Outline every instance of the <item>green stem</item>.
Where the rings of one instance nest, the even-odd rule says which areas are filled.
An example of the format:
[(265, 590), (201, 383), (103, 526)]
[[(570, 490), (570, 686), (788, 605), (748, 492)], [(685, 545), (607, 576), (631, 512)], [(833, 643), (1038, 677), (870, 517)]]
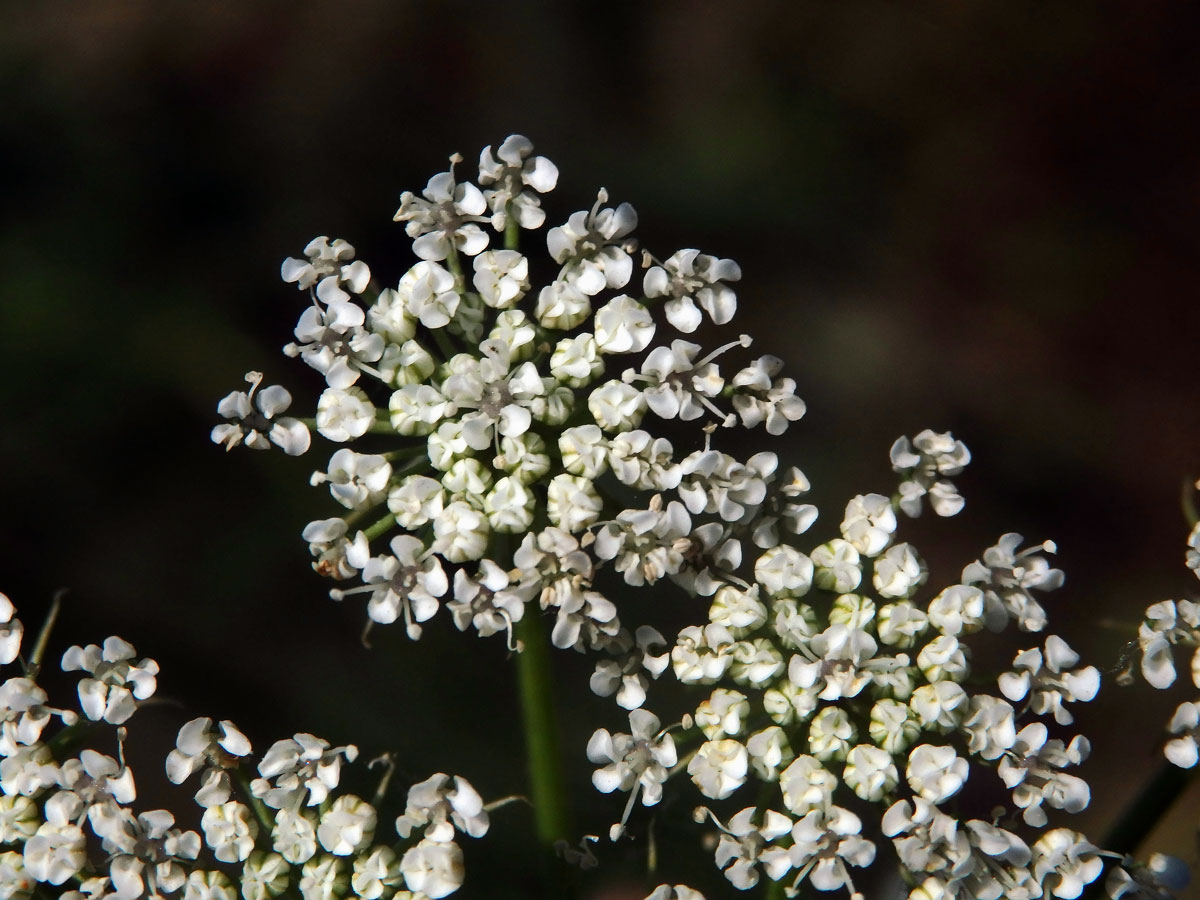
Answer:
[(519, 247), (519, 226), (513, 213), (512, 205), (510, 202), (506, 211), (506, 224), (504, 234), (504, 245), (506, 250), (517, 250)]
[(243, 772), (239, 768), (231, 771), (233, 780), (251, 807), (266, 836), (269, 838), (274, 828), (274, 817), (260, 798), (256, 797), (251, 790), (248, 780)]
[(365, 534), (368, 541), (374, 540), (377, 537), (387, 532), (395, 524), (396, 519), (394, 514), (390, 513), (380, 519), (365, 530)]
[(534, 604), (517, 625), (517, 635), (523, 647), (517, 658), (517, 674), (536, 833), (539, 843), (549, 852), (556, 840), (570, 838), (571, 833), (557, 726), (552, 693), (552, 676), (548, 646), (549, 642), (540, 612)]
[(444, 328), (430, 329), (435, 343), (443, 357), (445, 361), (450, 360), (457, 352), (451, 343), (446, 333)]
[(60, 588), (54, 595), (49, 611), (37, 637), (27, 668), (26, 674), (32, 680), (36, 680), (47, 648), (50, 635), (60, 613), (63, 598), (68, 590)]
[(1195, 494), (1199, 483), (1190, 478), (1185, 478), (1183, 485), (1181, 499), (1183, 513), (1189, 528), (1194, 527), (1200, 519), (1195, 500)]

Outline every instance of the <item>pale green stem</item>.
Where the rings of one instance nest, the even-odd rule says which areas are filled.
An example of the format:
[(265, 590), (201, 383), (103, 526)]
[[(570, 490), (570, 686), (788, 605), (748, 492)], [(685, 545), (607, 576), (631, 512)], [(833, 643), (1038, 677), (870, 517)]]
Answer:
[(1184, 479), (1181, 499), (1183, 512), (1189, 528), (1193, 528), (1200, 519), (1200, 514), (1197, 510), (1196, 499), (1197, 482), (1191, 478)]
[(50, 635), (61, 610), (62, 600), (66, 593), (66, 589), (60, 589), (55, 593), (49, 610), (37, 637), (27, 668), (27, 676), (32, 680), (36, 680), (39, 671), (47, 648)]
[(366, 529), (364, 532), (368, 541), (374, 540), (377, 537), (385, 533), (394, 525), (396, 520), (394, 514), (389, 513)]
[(516, 660), (519, 691), (536, 834), (540, 844), (549, 852), (556, 840), (569, 838), (571, 834), (552, 690), (553, 679), (550, 662), (548, 637), (540, 614), (535, 605), (517, 624), (517, 636), (523, 646)]
[(515, 218), (512, 213), (512, 205), (510, 202), (506, 214), (506, 225), (504, 233), (504, 245), (506, 250), (517, 250), (519, 246), (519, 226)]
[(231, 771), (233, 780), (251, 807), (268, 840), (274, 828), (275, 823), (273, 815), (260, 798), (254, 795), (245, 774), (239, 768)]

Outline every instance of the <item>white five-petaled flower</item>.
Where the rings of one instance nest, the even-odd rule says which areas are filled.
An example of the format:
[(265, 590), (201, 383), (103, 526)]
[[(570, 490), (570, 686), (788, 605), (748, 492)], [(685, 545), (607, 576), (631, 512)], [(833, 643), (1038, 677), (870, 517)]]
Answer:
[[(370, 272), (366, 263), (354, 260), (355, 249), (343, 239), (336, 239), (331, 242), (323, 235), (312, 240), (304, 249), (306, 259), (288, 258), (281, 265), (281, 276), (285, 282), (296, 283), (299, 290), (310, 290), (315, 284), (317, 298), (330, 306), (354, 307), (348, 294), (341, 285), (347, 285), (353, 294), (361, 294), (367, 287), (370, 281)], [(362, 324), (361, 309), (357, 324)]]
[(156, 689), (157, 662), (147, 658), (135, 661), (135, 650), (132, 645), (118, 637), (112, 636), (105, 640), (103, 648), (96, 645), (72, 646), (64, 654), (61, 665), (64, 671), (83, 670), (91, 676), (81, 679), (77, 690), (83, 712), (93, 721), (103, 720), (118, 725), (127, 721), (136, 709), (136, 701), (147, 699)]
[(488, 221), (482, 214), (488, 209), (484, 197), (477, 187), (469, 183), (457, 183), (454, 173), (454, 166), (463, 159), (456, 154), (450, 157), (451, 165), (449, 170), (432, 176), (420, 198), (407, 190), (401, 196), (401, 204), (394, 217), (394, 221), (405, 222), (406, 233), (414, 239), (413, 252), (424, 261), (443, 261), (453, 252), (459, 251), (471, 257), (484, 250), (488, 243), (488, 235), (475, 223)]
[(696, 307), (697, 302), (716, 325), (728, 324), (737, 310), (736, 295), (726, 282), (735, 282), (741, 279), (741, 269), (734, 261), (705, 255), (694, 249), (685, 249), (678, 251), (661, 264), (650, 267), (643, 278), (643, 290), (648, 298), (668, 297), (665, 307), (666, 316), (671, 325), (681, 332), (690, 333), (696, 331), (702, 320), (701, 312)]
[(633, 262), (622, 242), (637, 226), (637, 215), (630, 203), (622, 203), (616, 209), (600, 207), (608, 200), (607, 190), (601, 189), (591, 210), (573, 213), (566, 224), (550, 229), (547, 234), (547, 247), (552, 258), (563, 267), (559, 277), (571, 283), (587, 296), (594, 296), (606, 288), (620, 289), (627, 284), (632, 273)]
[(336, 589), (330, 592), (335, 601), (358, 592), (370, 592), (367, 611), (372, 621), (387, 624), (395, 621), (403, 613), (408, 635), (416, 640), (422, 631), (418, 623), (431, 619), (439, 607), (439, 598), (446, 593), (449, 584), (440, 562), (415, 536), (405, 534), (394, 536), (389, 544), (393, 554), (369, 558), (363, 566), (363, 586), (342, 590)]
[(196, 797), (197, 802), (205, 808), (224, 803), (229, 800), (231, 786), (227, 770), (237, 766), (239, 758), (247, 756), (252, 752), (250, 742), (230, 720), (224, 720), (219, 723), (219, 733), (208, 716), (191, 720), (181, 727), (177, 737), (176, 748), (169, 753), (166, 759), (166, 773), (171, 783), (180, 784), (198, 770), (207, 766), (208, 774)]
[(588, 742), (587, 755), (591, 762), (604, 765), (593, 772), (592, 780), (595, 787), (605, 794), (615, 790), (630, 791), (630, 796), (619, 824), (612, 826), (610, 835), (614, 841), (624, 832), (625, 823), (639, 794), (643, 805), (652, 806), (659, 802), (668, 771), (678, 760), (674, 742), (670, 734), (660, 730), (659, 718), (645, 709), (634, 709), (628, 714), (632, 734), (612, 733), (605, 729), (597, 729)]
[(409, 788), (405, 813), (396, 820), (395, 827), (400, 837), (407, 839), (415, 829), (423, 829), (424, 838), (432, 841), (447, 842), (452, 841), (455, 830), (474, 838), (482, 837), (489, 829), (489, 816), (477, 791), (464, 777), (437, 773)]
[(281, 740), (272, 745), (258, 765), (258, 771), (262, 777), (251, 782), (251, 792), (273, 809), (295, 811), (300, 805), (317, 806), (324, 802), (330, 791), (337, 787), (343, 759), (352, 762), (359, 753), (354, 745), (331, 748), (329, 743), (310, 734), (298, 733), (293, 738)]
[(492, 226), (499, 231), (505, 231), (510, 214), (522, 229), (539, 229), (546, 217), (537, 194), (544, 194), (554, 189), (557, 183), (558, 173), (557, 167), (545, 157), (532, 155), (534, 144), (522, 135), (514, 134), (507, 137), (494, 154), (490, 145), (482, 151), (479, 163), (479, 184), (485, 187), (483, 196), (492, 214)]
[(212, 429), (211, 438), (214, 443), (222, 444), (229, 450), (242, 443), (253, 449), (265, 450), (273, 443), (280, 447), (289, 455), (301, 455), (309, 448), (310, 440), (308, 428), (298, 420), (290, 417), (275, 418), (290, 406), (291, 396), (287, 390), (277, 384), (258, 391), (264, 376), (257, 372), (248, 372), (244, 379), (251, 385), (250, 392), (235, 391), (223, 398), (218, 406), (218, 413), (230, 421), (216, 426)]

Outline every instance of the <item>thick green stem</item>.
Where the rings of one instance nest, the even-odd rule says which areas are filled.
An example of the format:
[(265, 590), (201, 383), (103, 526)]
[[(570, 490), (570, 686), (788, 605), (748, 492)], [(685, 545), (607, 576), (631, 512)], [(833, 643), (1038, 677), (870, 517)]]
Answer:
[(517, 658), (517, 674), (535, 826), (538, 841), (548, 851), (558, 839), (570, 839), (571, 833), (555, 712), (552, 693), (552, 677), (548, 638), (540, 612), (533, 606), (517, 625), (517, 635), (523, 647)]

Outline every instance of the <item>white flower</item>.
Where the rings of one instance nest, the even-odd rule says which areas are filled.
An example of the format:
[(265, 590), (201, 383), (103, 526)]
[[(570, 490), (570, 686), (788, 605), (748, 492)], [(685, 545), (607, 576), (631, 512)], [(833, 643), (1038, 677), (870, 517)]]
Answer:
[(6, 665), (16, 660), (19, 655), (23, 632), (23, 625), (21, 621), (15, 618), (15, 608), (10, 599), (4, 594), (0, 592), (0, 665)]
[(967, 693), (960, 685), (950, 681), (939, 681), (933, 684), (921, 686), (913, 692), (909, 704), (924, 729), (934, 732), (948, 732), (957, 727), (965, 714), (969, 701)]
[(131, 804), (137, 796), (132, 771), (112, 758), (90, 749), (83, 749), (78, 759), (69, 759), (63, 762), (58, 774), (59, 785), (63, 788), (46, 801), (45, 812), (47, 821), (62, 823), (80, 820), (85, 811), (97, 833), (104, 831), (105, 825), (119, 819), (122, 804)]
[[(378, 375), (372, 364), (379, 362), (387, 343), (382, 335), (370, 332), (361, 327), (362, 311), (357, 305), (347, 303), (323, 309), (316, 305), (308, 307), (301, 315), (294, 332), (298, 342), (290, 343), (283, 348), (285, 355), (300, 358), (325, 377), (328, 386), (341, 389), (355, 383), (363, 372)], [(348, 309), (354, 312), (352, 324), (346, 324), (344, 314)]]
[(672, 886), (664, 884), (655, 888), (644, 900), (705, 900), (704, 896), (698, 891), (685, 885), (676, 885)]
[(848, 503), (841, 527), (842, 536), (853, 545), (863, 555), (869, 557), (877, 556), (887, 547), (897, 526), (896, 518), (889, 499), (879, 494), (857, 495)]
[(625, 710), (639, 709), (645, 701), (650, 678), (657, 679), (669, 664), (669, 653), (656, 654), (650, 648), (665, 647), (665, 640), (658, 631), (648, 626), (639, 626), (631, 642), (627, 631), (621, 632), (610, 652), (623, 654), (623, 659), (605, 660), (598, 662), (589, 682), (590, 689), (599, 696), (609, 696), (615, 693), (617, 704)]
[(957, 584), (944, 589), (930, 602), (928, 609), (929, 622), (942, 633), (950, 635), (968, 634), (980, 630), (984, 624), (985, 600), (983, 590), (976, 586)]
[(515, 250), (491, 250), (480, 254), (474, 258), (473, 265), (474, 269), (473, 284), (483, 300), (489, 307), (500, 309), (509, 308), (519, 301), (529, 287), (528, 274), (528, 260)]
[(487, 515), (463, 501), (456, 501), (447, 505), (434, 521), (434, 541), (432, 550), (451, 563), (458, 563), (482, 558), (486, 552), (490, 529)]
[(880, 596), (887, 598), (904, 598), (912, 594), (927, 578), (927, 569), (911, 544), (903, 543), (888, 548), (881, 557), (876, 559), (874, 567), (873, 583)]
[(802, 816), (813, 810), (826, 808), (831, 801), (832, 795), (839, 783), (837, 777), (823, 767), (815, 757), (807, 755), (800, 755), (781, 773), (779, 781), (785, 806), (795, 815)]
[(296, 865), (306, 862), (316, 853), (317, 847), (315, 817), (306, 811), (297, 811), (287, 808), (282, 808), (276, 813), (272, 839), (272, 848), (289, 863)]
[(776, 375), (782, 370), (783, 360), (773, 356), (765, 356), (758, 359), (735, 375), (732, 381), (735, 391), (732, 400), (733, 406), (744, 427), (753, 428), (765, 422), (767, 432), (772, 435), (784, 434), (791, 422), (799, 420), (806, 413), (806, 406), (803, 400), (795, 395), (795, 381), (790, 378), (776, 379)]
[(733, 661), (732, 651), (734, 644), (734, 638), (725, 627), (714, 624), (703, 626), (689, 626), (680, 631), (671, 655), (675, 675), (682, 683), (714, 683), (726, 673)]
[(281, 277), (285, 282), (296, 283), (299, 290), (310, 290), (315, 284), (317, 297), (323, 302), (332, 305), (351, 305), (349, 296), (341, 285), (346, 284), (352, 293), (361, 294), (369, 284), (371, 274), (365, 262), (353, 260), (355, 253), (354, 247), (342, 239), (329, 240), (327, 236), (319, 236), (311, 241), (303, 250), (307, 259), (287, 258), (281, 266)]
[(596, 311), (593, 321), (596, 345), (600, 351), (607, 354), (636, 353), (645, 349), (653, 338), (655, 326), (649, 312), (643, 305), (627, 295), (621, 294)]
[[(740, 890), (748, 890), (760, 881), (756, 865), (760, 864), (772, 880), (778, 880), (790, 869), (791, 863), (786, 850), (770, 846), (771, 842), (789, 832), (793, 824), (791, 819), (779, 812), (767, 809), (762, 815), (762, 825), (754, 825), (757, 809), (750, 806), (735, 814), (724, 826), (713, 816), (713, 820), (722, 833), (715, 852), (715, 861), (732, 884)], [(707, 809), (701, 808), (696, 811), (697, 816), (704, 814), (712, 815)]]
[(81, 679), (77, 690), (83, 712), (93, 721), (103, 720), (118, 725), (127, 721), (136, 709), (136, 700), (144, 700), (151, 696), (156, 688), (157, 662), (147, 658), (134, 662), (135, 648), (115, 635), (106, 639), (102, 648), (96, 645), (72, 646), (64, 653), (61, 664), (63, 671), (83, 670), (93, 676)]
[(738, 736), (743, 732), (746, 718), (750, 714), (751, 708), (746, 695), (738, 691), (725, 688), (718, 688), (696, 708), (694, 718), (696, 724), (708, 739), (713, 739), (719, 736)]
[(414, 640), (421, 635), (420, 623), (432, 618), (439, 606), (438, 599), (446, 593), (449, 583), (439, 561), (417, 538), (407, 534), (394, 536), (389, 544), (393, 554), (370, 558), (365, 562), (363, 570), (364, 586), (344, 590), (336, 589), (330, 592), (335, 601), (358, 592), (370, 592), (367, 609), (371, 621), (387, 624), (395, 621), (403, 613), (408, 634)]
[(922, 497), (928, 495), (935, 513), (940, 516), (953, 516), (962, 509), (964, 502), (952, 482), (943, 480), (942, 476), (953, 476), (961, 473), (970, 460), (970, 453), (962, 442), (955, 440), (949, 432), (940, 434), (926, 428), (911, 441), (906, 437), (897, 438), (890, 451), (893, 469), (904, 478), (899, 487), (901, 509), (910, 516), (915, 517), (920, 515)]
[(480, 838), (488, 832), (489, 818), (479, 794), (465, 778), (436, 773), (424, 781), (414, 785), (409, 789), (405, 813), (396, 820), (395, 827), (400, 837), (407, 839), (415, 829), (422, 828), (426, 839), (439, 842), (448, 842), (453, 840), (455, 829), (471, 837)]
[(579, 532), (598, 521), (603, 502), (590, 479), (566, 474), (555, 475), (547, 487), (547, 516), (554, 525), (569, 532)]
[(741, 270), (734, 261), (701, 254), (697, 249), (678, 250), (662, 264), (648, 268), (643, 281), (643, 291), (648, 298), (669, 297), (665, 305), (665, 311), (669, 322), (678, 330), (687, 333), (694, 332), (702, 320), (700, 311), (695, 308), (696, 301), (716, 325), (726, 325), (736, 312), (736, 294), (725, 282), (735, 282), (741, 279)]
[(34, 834), (43, 820), (42, 812), (33, 801), (24, 795), (0, 795), (0, 843), (10, 844), (23, 843)]
[(34, 835), (24, 844), (23, 857), (25, 869), (35, 880), (56, 885), (62, 884), (81, 870), (86, 863), (86, 850), (84, 834), (78, 825), (47, 822), (42, 824)]
[(345, 860), (323, 855), (314, 857), (303, 865), (298, 887), (302, 900), (335, 900), (345, 894), (349, 881)]
[(227, 451), (242, 443), (253, 449), (265, 450), (273, 443), (282, 448), (289, 455), (302, 455), (310, 446), (310, 437), (307, 427), (296, 419), (288, 417), (274, 418), (290, 406), (292, 396), (282, 386), (271, 386), (258, 393), (263, 377), (259, 372), (248, 372), (244, 378), (251, 386), (250, 392), (235, 391), (223, 398), (218, 405), (218, 414), (231, 421), (213, 427), (211, 438), (214, 443), (226, 445)]
[(877, 802), (883, 798), (885, 794), (890, 794), (898, 783), (898, 774), (890, 752), (881, 748), (868, 745), (857, 745), (848, 752), (843, 777), (846, 785), (865, 801)]
[(921, 729), (908, 705), (893, 698), (883, 698), (875, 702), (871, 710), (868, 730), (869, 736), (877, 745), (890, 753), (897, 754), (905, 752), (920, 733)]
[(1079, 661), (1079, 655), (1059, 636), (1050, 634), (1045, 643), (1045, 655), (1037, 647), (1019, 652), (1014, 661), (1014, 671), (1004, 673), (999, 676), (1000, 691), (1010, 700), (1015, 702), (1030, 696), (1028, 707), (1038, 715), (1052, 714), (1057, 722), (1062, 725), (1073, 723), (1073, 716), (1064, 706), (1064, 702), (1089, 702), (1098, 693), (1100, 678), (1098, 670), (1092, 665), (1073, 672), (1067, 670)]
[(376, 410), (364, 391), (356, 386), (341, 390), (327, 387), (318, 400), (316, 420), (317, 431), (328, 440), (339, 443), (345, 443), (366, 433), (375, 421)]
[(1164, 747), (1164, 754), (1171, 763), (1182, 768), (1194, 768), (1200, 758), (1200, 748), (1198, 748), (1196, 736), (1200, 726), (1200, 704), (1185, 701), (1179, 705), (1169, 721), (1167, 728), (1170, 733), (1179, 736), (1167, 741)]
[(585, 387), (604, 371), (604, 362), (595, 338), (592, 334), (585, 332), (578, 335), (561, 339), (556, 346), (549, 363), (551, 375), (561, 383), (575, 389)]
[(999, 631), (1011, 618), (1022, 631), (1041, 631), (1046, 625), (1046, 614), (1032, 594), (1031, 590), (1054, 590), (1064, 582), (1061, 570), (1051, 568), (1039, 552), (1055, 553), (1055, 545), (1049, 541), (1018, 551), (1022, 538), (1019, 534), (1009, 533), (1002, 536), (997, 544), (984, 552), (982, 560), (969, 564), (962, 572), (962, 584), (980, 586), (985, 596), (985, 618), (989, 629)]
[(367, 854), (358, 854), (353, 861), (353, 868), (350, 884), (352, 890), (364, 900), (376, 900), (395, 889), (401, 882), (400, 862), (392, 848), (385, 846), (376, 846)]
[(270, 900), (285, 892), (289, 881), (289, 866), (282, 856), (277, 853), (266, 853), (262, 851), (254, 851), (244, 865), (241, 876), (241, 893), (245, 900)]
[(637, 215), (631, 205), (623, 203), (615, 209), (601, 207), (608, 199), (607, 191), (601, 189), (591, 210), (573, 213), (565, 225), (552, 228), (547, 232), (547, 246), (553, 260), (563, 266), (560, 278), (571, 282), (586, 295), (594, 296), (607, 287), (617, 289), (625, 287), (632, 273), (633, 261), (620, 242), (637, 226)]
[(606, 793), (618, 790), (631, 792), (621, 822), (611, 828), (610, 835), (614, 841), (622, 834), (634, 801), (639, 795), (644, 806), (656, 805), (662, 797), (662, 786), (670, 769), (678, 760), (673, 739), (668, 732), (661, 731), (659, 718), (645, 709), (633, 709), (629, 714), (631, 734), (612, 734), (605, 729), (596, 729), (588, 743), (586, 752), (590, 762), (604, 765), (593, 772), (592, 781), (597, 790)]
[[(429, 330), (446, 327), (457, 314), (462, 299), (456, 288), (454, 276), (436, 262), (425, 260), (411, 267), (399, 281), (396, 290), (396, 298), (410, 318), (418, 321)], [(396, 329), (396, 336), (403, 336), (402, 327)]]
[(1013, 790), (1013, 803), (1022, 809), (1024, 821), (1035, 827), (1045, 826), (1047, 819), (1042, 803), (1074, 813), (1085, 809), (1090, 801), (1090, 789), (1084, 780), (1060, 771), (1064, 767), (1081, 763), (1090, 751), (1090, 743), (1082, 736), (1076, 736), (1066, 747), (1060, 739), (1049, 740), (1046, 726), (1038, 721), (1024, 727), (1017, 735), (1014, 744), (1000, 759), (997, 771), (1006, 786)]
[(1085, 886), (1099, 877), (1104, 867), (1104, 862), (1097, 852), (1098, 848), (1087, 842), (1082, 834), (1066, 828), (1060, 828), (1045, 832), (1032, 847), (1032, 868), (1035, 878), (1043, 883), (1053, 896), (1069, 900), (1073, 900), (1081, 895)]
[(238, 895), (236, 889), (225, 874), (220, 871), (209, 871), (197, 870), (190, 873), (183, 888), (181, 900), (237, 900)]
[(348, 856), (366, 847), (371, 841), (376, 823), (376, 812), (373, 806), (353, 794), (346, 794), (336, 798), (331, 806), (322, 813), (317, 832), (318, 841), (325, 850), (337, 856)]
[[(310, 734), (298, 733), (291, 739), (283, 739), (273, 744), (257, 767), (262, 777), (251, 782), (251, 792), (270, 807), (280, 810), (293, 807), (304, 799), (307, 791), (307, 806), (320, 805), (339, 782), (342, 760), (353, 761), (357, 756), (357, 748), (352, 745), (333, 748), (325, 741)], [(275, 779), (275, 785), (271, 785), (268, 779)]]
[(724, 799), (745, 783), (749, 767), (749, 755), (746, 747), (736, 739), (706, 740), (688, 763), (687, 770), (697, 788), (706, 796), (712, 799)]
[(834, 539), (812, 550), (810, 556), (815, 568), (814, 583), (817, 587), (841, 594), (851, 592), (860, 585), (862, 574), (859, 551), (852, 545), (843, 539)]
[(409, 889), (433, 900), (438, 900), (456, 891), (462, 884), (465, 874), (461, 849), (453, 842), (440, 842), (424, 839), (404, 853), (400, 865), (400, 870)]
[(796, 549), (786, 544), (780, 544), (766, 550), (755, 563), (754, 572), (755, 578), (770, 596), (777, 598), (782, 597), (801, 597), (808, 593), (813, 581), (814, 567), (811, 559)]
[(444, 505), (444, 492), (440, 482), (424, 475), (410, 475), (403, 479), (389, 491), (387, 501), (388, 508), (396, 517), (397, 525), (409, 531), (414, 531), (440, 516)]
[(374, 505), (382, 499), (391, 477), (391, 466), (383, 456), (371, 454), (359, 454), (345, 447), (335, 452), (329, 463), (327, 472), (314, 472), (309, 483), (315, 486), (328, 482), (331, 495), (336, 501), (349, 509)]
[(1015, 714), (1012, 706), (1003, 700), (986, 695), (977, 695), (971, 698), (968, 716), (962, 724), (962, 730), (968, 735), (968, 750), (988, 760), (996, 759), (1013, 746), (1016, 741)]
[(573, 283), (565, 281), (555, 281), (543, 288), (538, 295), (538, 301), (534, 314), (541, 326), (548, 329), (561, 330), (570, 330), (582, 324), (591, 313), (591, 304), (590, 297), (584, 293)]
[(394, 217), (395, 221), (405, 222), (406, 233), (414, 239), (413, 252), (424, 261), (445, 260), (455, 249), (471, 257), (479, 253), (488, 245), (488, 236), (475, 222), (487, 221), (482, 216), (487, 207), (484, 197), (477, 187), (469, 183), (457, 184), (454, 174), (454, 165), (462, 160), (457, 154), (450, 157), (451, 165), (448, 171), (432, 176), (420, 198), (407, 191), (401, 195), (401, 204)]
[(537, 193), (547, 193), (555, 188), (558, 176), (557, 167), (545, 157), (532, 155), (533, 144), (522, 135), (512, 134), (500, 145), (494, 156), (490, 145), (482, 151), (479, 163), (479, 184), (486, 187), (483, 195), (492, 214), (492, 226), (499, 231), (504, 231), (510, 213), (522, 229), (536, 229), (542, 225), (545, 217)]
[(454, 600), (447, 603), (457, 628), (462, 632), (470, 625), (474, 626), (482, 638), (503, 631), (509, 635), (509, 645), (514, 647), (512, 635), (513, 624), (523, 618), (525, 602), (533, 592), (526, 586), (519, 586), (512, 583), (509, 572), (502, 569), (490, 559), (481, 559), (477, 577), (470, 577), (464, 568), (456, 571), (454, 581)]
[(205, 834), (205, 841), (218, 861), (225, 862), (243, 861), (250, 855), (259, 829), (248, 807), (237, 801), (229, 801), (223, 804), (208, 806), (200, 822)]
[(827, 809), (810, 811), (792, 827), (793, 846), (788, 851), (792, 867), (801, 871), (791, 888), (793, 893), (806, 876), (814, 887), (822, 891), (832, 891), (844, 886), (855, 892), (847, 866), (866, 867), (874, 861), (876, 851), (873, 843), (861, 837), (861, 820), (854, 814), (840, 807), (831, 806)]
[(638, 427), (645, 413), (646, 405), (643, 393), (631, 385), (618, 381), (609, 381), (594, 389), (588, 396), (588, 409), (596, 423), (603, 429), (610, 432), (623, 431), (630, 431)]
[(968, 762), (957, 755), (952, 747), (920, 744), (911, 751), (906, 770), (906, 777), (911, 788), (921, 797), (935, 804), (942, 803), (961, 789), (969, 774)]
[(792, 656), (787, 673), (790, 680), (799, 687), (816, 691), (821, 699), (830, 701), (857, 696), (872, 679), (872, 671), (875, 667), (871, 663), (878, 646), (875, 640), (865, 631), (836, 623), (812, 638), (807, 647), (800, 648), (803, 655)]
[(844, 760), (851, 746), (857, 738), (857, 730), (845, 710), (833, 705), (822, 707), (810, 721), (808, 737), (809, 752), (815, 757), (825, 762), (833, 760)]

